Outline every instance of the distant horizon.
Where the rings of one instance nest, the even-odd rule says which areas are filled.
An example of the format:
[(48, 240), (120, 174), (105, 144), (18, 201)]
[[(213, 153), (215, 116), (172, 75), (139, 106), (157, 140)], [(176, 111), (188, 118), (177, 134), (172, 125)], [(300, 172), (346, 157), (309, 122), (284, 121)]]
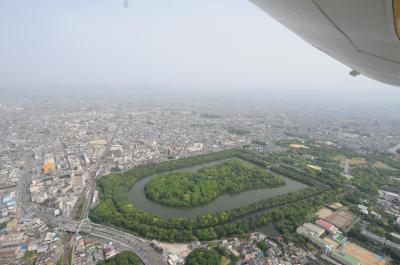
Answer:
[(101, 90), (100, 94), (111, 95), (116, 93), (145, 94), (143, 87), (168, 94), (174, 92), (201, 94), (213, 93), (217, 94), (241, 93), (245, 94), (249, 87), (258, 90), (316, 91), (320, 90), (329, 92), (357, 90), (374, 93), (378, 92), (394, 94), (393, 88), (362, 76), (354, 78), (349, 75), (350, 69), (316, 49), (276, 22), (254, 5), (246, 1), (233, 0), (190, 2), (172, 0), (167, 3), (160, 1), (131, 1), (128, 8), (124, 8), (123, 1), (109, 1), (103, 0), (92, 2), (74, 0), (57, 4), (49, 0), (39, 0), (34, 3), (27, 1), (7, 1), (0, 3), (0, 33), (2, 37), (0, 44), (0, 96), (91, 95), (96, 90)]
[(400, 109), (400, 90), (395, 88), (382, 90), (366, 89), (338, 89), (334, 91), (321, 89), (317, 90), (306, 89), (302, 90), (294, 89), (290, 90), (268, 89), (264, 90), (259, 88), (247, 89), (203, 91), (199, 90), (193, 92), (182, 89), (169, 89), (153, 87), (147, 87), (140, 89), (121, 88), (105, 89), (92, 87), (83, 89), (69, 89), (55, 90), (50, 88), (31, 91), (20, 92), (10, 91), (12, 93), (4, 93), (4, 90), (0, 92), (0, 96), (4, 99), (55, 99), (60, 98), (90, 100), (90, 99), (99, 100), (104, 99), (130, 101), (143, 101), (162, 100), (181, 102), (196, 102), (196, 100), (204, 102), (218, 102), (231, 101), (240, 104), (243, 102), (261, 104), (285, 105), (286, 104), (302, 106), (314, 106), (339, 107), (345, 110), (347, 108), (351, 109), (355, 107), (370, 108), (378, 107), (387, 108)]

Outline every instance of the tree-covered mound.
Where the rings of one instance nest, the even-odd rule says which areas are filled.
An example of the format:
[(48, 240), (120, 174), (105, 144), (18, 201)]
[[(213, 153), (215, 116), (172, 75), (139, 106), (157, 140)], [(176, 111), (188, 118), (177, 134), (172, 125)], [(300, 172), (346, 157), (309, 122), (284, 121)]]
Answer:
[(133, 253), (129, 251), (124, 251), (116, 255), (111, 258), (104, 261), (99, 262), (98, 265), (143, 265), (143, 264), (139, 258)]
[(159, 176), (155, 178), (146, 185), (145, 190), (147, 196), (151, 199), (160, 203), (172, 206), (187, 207), (199, 205), (207, 203), (215, 199), (223, 193), (227, 193), (231, 194), (240, 192), (251, 189), (278, 187), (285, 184), (283, 177), (269, 173), (265, 170), (245, 161), (236, 159), (223, 162), (219, 164), (203, 168), (196, 172), (189, 172), (181, 171)]
[(219, 265), (220, 263), (221, 257), (217, 251), (210, 249), (203, 248), (199, 248), (194, 250), (187, 256), (185, 264), (188, 265)]
[[(307, 158), (295, 154), (297, 149), (292, 152), (275, 153), (266, 156), (254, 151), (242, 149), (232, 149), (197, 156), (138, 166), (126, 172), (113, 172), (99, 179), (97, 185), (99, 192), (99, 202), (90, 212), (90, 221), (122, 229), (149, 239), (172, 242), (190, 242), (196, 240), (203, 241), (242, 235), (272, 221), (280, 231), (288, 239), (297, 227), (307, 221), (308, 214), (317, 210), (321, 205), (336, 202), (345, 192), (342, 182), (346, 179), (340, 176), (341, 169), (338, 163), (332, 164), (314, 159), (311, 164), (323, 167), (321, 171), (309, 168)], [(127, 195), (136, 182), (148, 176), (155, 174), (160, 174), (207, 163), (215, 162), (235, 158), (241, 159), (273, 172), (307, 184), (307, 188), (258, 201), (245, 206), (197, 217), (183, 217), (165, 218), (153, 213), (138, 209), (129, 200)], [(252, 213), (259, 213), (255, 218)], [(384, 162), (388, 165), (393, 167), (391, 163)], [(315, 149), (310, 147), (307, 151)]]

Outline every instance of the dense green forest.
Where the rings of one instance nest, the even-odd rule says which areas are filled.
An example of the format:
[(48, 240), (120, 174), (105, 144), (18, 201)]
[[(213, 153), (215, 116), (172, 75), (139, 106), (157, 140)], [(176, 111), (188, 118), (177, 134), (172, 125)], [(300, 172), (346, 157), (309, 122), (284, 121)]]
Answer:
[(143, 264), (139, 258), (133, 253), (129, 251), (124, 251), (104, 261), (97, 263), (99, 265), (143, 265)]
[(200, 248), (194, 250), (187, 256), (185, 264), (188, 265), (219, 265), (220, 263), (221, 257), (218, 252), (212, 249)]
[(188, 207), (207, 203), (215, 199), (223, 193), (237, 193), (248, 189), (267, 188), (277, 187), (285, 184), (283, 177), (271, 174), (264, 169), (259, 168), (248, 162), (236, 159), (234, 160), (226, 161), (219, 164), (203, 168), (196, 172), (176, 172), (160, 176), (154, 179), (146, 185), (145, 190), (148, 197), (153, 200), (167, 205)]

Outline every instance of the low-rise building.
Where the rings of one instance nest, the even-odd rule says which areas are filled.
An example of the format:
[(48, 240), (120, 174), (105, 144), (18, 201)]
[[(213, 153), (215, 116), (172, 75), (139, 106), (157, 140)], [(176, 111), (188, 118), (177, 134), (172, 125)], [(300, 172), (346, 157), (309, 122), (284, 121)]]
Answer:
[(106, 245), (105, 244), (103, 251), (105, 259), (111, 258), (113, 256), (117, 254), (116, 250), (113, 244), (111, 243)]
[(296, 231), (299, 234), (305, 237), (311, 241), (313, 243), (322, 249), (326, 253), (330, 252), (332, 249), (332, 245), (320, 238), (316, 232), (308, 228), (308, 227), (304, 225), (299, 227), (298, 227)]
[(302, 226), (314, 232), (318, 237), (322, 236), (325, 232), (325, 229), (311, 223), (306, 223)]
[(382, 190), (380, 190), (378, 191), (381, 198), (383, 198), (388, 201), (400, 200), (400, 195), (396, 193), (388, 191)]
[(369, 211), (368, 213), (368, 207), (360, 204), (358, 204), (357, 207), (361, 212), (367, 215), (368, 215)]
[(345, 265), (361, 265), (361, 264), (360, 260), (357, 259), (352, 256), (345, 253), (341, 251), (332, 251), (330, 254), (331, 257), (335, 260)]
[(71, 182), (73, 187), (79, 188), (83, 188), (85, 186), (86, 180), (86, 174), (84, 173), (79, 172), (77, 173), (73, 173), (71, 176)]
[(324, 220), (320, 219), (316, 221), (316, 224), (327, 231), (332, 234), (335, 234), (339, 232), (339, 229), (337, 227), (330, 223)]

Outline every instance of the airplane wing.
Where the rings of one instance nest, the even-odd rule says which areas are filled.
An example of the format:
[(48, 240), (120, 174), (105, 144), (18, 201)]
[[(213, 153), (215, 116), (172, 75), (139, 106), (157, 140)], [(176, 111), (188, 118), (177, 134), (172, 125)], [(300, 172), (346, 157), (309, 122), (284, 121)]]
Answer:
[(350, 74), (354, 76), (361, 74), (390, 85), (400, 86), (400, 0), (250, 0), (272, 17), (315, 47), (353, 69)]

